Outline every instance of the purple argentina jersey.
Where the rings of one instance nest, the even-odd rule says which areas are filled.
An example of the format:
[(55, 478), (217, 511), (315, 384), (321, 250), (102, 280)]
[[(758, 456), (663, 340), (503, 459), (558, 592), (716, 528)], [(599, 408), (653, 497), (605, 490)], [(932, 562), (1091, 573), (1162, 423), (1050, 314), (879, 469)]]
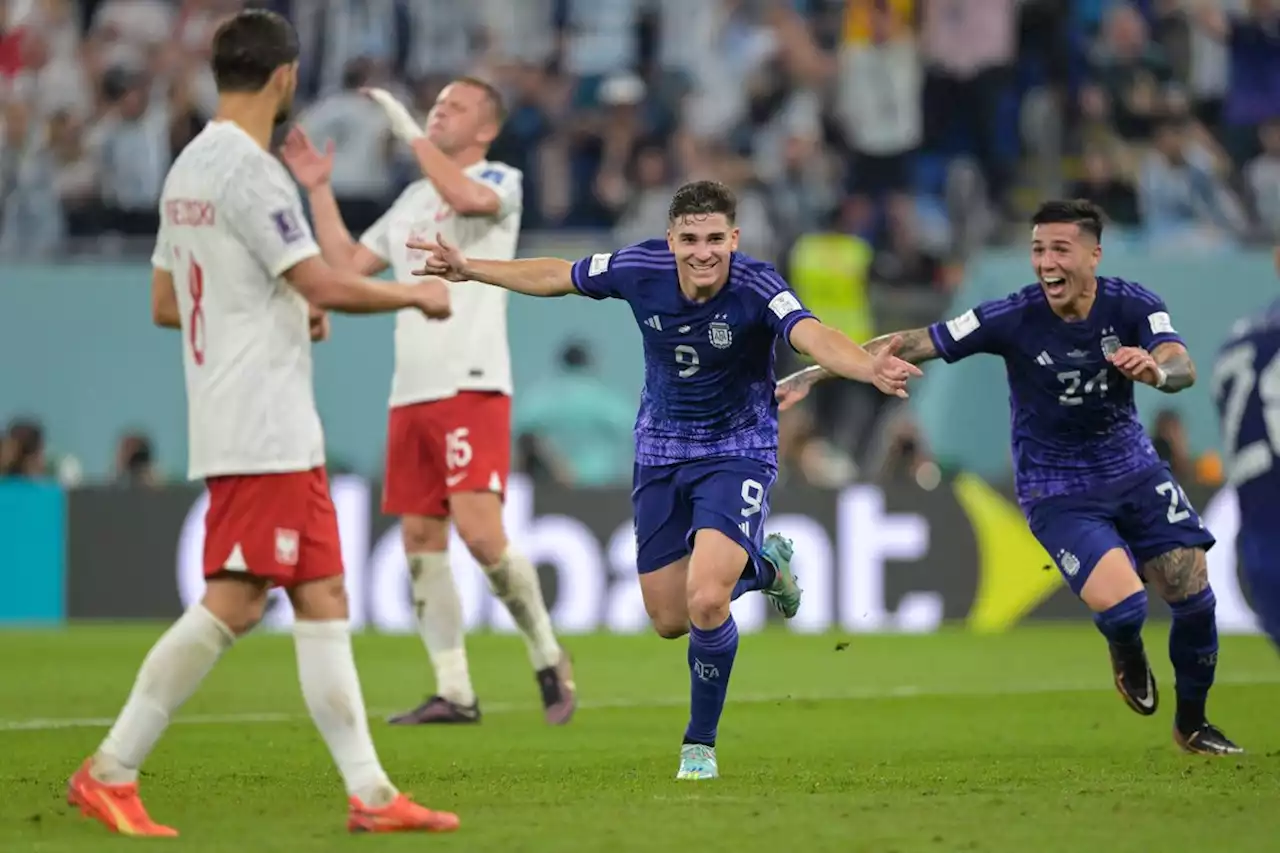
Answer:
[(636, 425), (636, 463), (646, 466), (658, 466), (717, 456), (748, 458), (776, 465), (778, 431), (775, 395), (774, 341), (780, 337), (786, 340), (797, 321), (811, 316), (772, 265), (736, 252), (732, 254), (728, 283), (706, 303), (691, 302), (680, 291), (675, 260), (664, 240), (648, 240), (610, 254), (597, 254), (574, 263), (571, 281), (582, 294), (596, 299), (619, 298), (630, 304), (644, 341), (645, 379)]
[(1096, 300), (1087, 319), (1072, 323), (1053, 313), (1038, 283), (1001, 299), (985, 302), (946, 323), (934, 323), (928, 330), (941, 357), (949, 363), (980, 353), (1000, 355), (1005, 361), (1010, 392), (1012, 445), (1018, 499), (1024, 510), (1043, 498), (1082, 493), (1161, 463), (1137, 415), (1133, 385), (1106, 361), (1106, 355), (1123, 346), (1138, 346), (1150, 351), (1165, 342), (1181, 342), (1162, 299), (1140, 285), (1120, 279), (1098, 277)]
[(1213, 376), (1213, 391), (1220, 418), (1226, 473), (1238, 495), (1243, 529), (1247, 532), (1276, 538), (1274, 515), (1280, 503), (1280, 301), (1276, 301), (1263, 315), (1239, 322), (1219, 353)]

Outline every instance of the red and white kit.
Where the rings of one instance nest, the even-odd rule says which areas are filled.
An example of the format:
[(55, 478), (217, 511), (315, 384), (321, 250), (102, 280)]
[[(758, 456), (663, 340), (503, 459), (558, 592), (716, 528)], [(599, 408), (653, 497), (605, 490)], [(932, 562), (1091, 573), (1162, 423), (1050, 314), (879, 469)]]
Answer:
[[(428, 320), (417, 312), (401, 311), (396, 320), (395, 369), (390, 400), (383, 507), (387, 514), (447, 517), (449, 496), (458, 492), (489, 491), (503, 494), (510, 467), (512, 381), (507, 333), (507, 291), (474, 282), (451, 283), (453, 314), (447, 320)], [(441, 233), (473, 258), (508, 260), (515, 256), (521, 220), (522, 174), (505, 164), (483, 161), (466, 168), (465, 174), (496, 192), (501, 203), (497, 215), (489, 217), (459, 217), (443, 200), (432, 183), (424, 178), (409, 186), (386, 213), (363, 235), (360, 242), (392, 267), (396, 280), (410, 281), (423, 260), (423, 253), (405, 248), (410, 237), (434, 238)]]
[(162, 195), (162, 219), (152, 265), (171, 273), (181, 315), (189, 432), (189, 478), (206, 480), (210, 494), (204, 551), (204, 573), (245, 572), (285, 587), (343, 573), (338, 526), (325, 471), (323, 431), (314, 401), (308, 303), (280, 276), (292, 266), (319, 253), (294, 184), (282, 165), (234, 123), (213, 121), (184, 149), (169, 172)]

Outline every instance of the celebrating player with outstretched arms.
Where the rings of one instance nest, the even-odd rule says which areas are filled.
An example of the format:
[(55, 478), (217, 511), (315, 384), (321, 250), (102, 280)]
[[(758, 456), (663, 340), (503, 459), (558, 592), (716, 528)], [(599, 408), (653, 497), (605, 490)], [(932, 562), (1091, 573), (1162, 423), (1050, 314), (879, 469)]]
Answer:
[(906, 381), (919, 370), (893, 356), (890, 345), (874, 356), (809, 313), (772, 266), (737, 252), (736, 201), (728, 189), (711, 181), (682, 186), (670, 203), (667, 240), (652, 240), (571, 263), (557, 259), (493, 260), (471, 258), (445, 238), (408, 241), (411, 248), (429, 252), (421, 272), (456, 281), (480, 281), (525, 294), (547, 297), (576, 293), (596, 299), (617, 298), (629, 303), (643, 338), (646, 377), (637, 419), (633, 503), (640, 588), (654, 628), (665, 639), (689, 635), (691, 706), (677, 779), (716, 778), (715, 737), (739, 640), (729, 603), (747, 591), (761, 590), (787, 619), (796, 615), (802, 594), (790, 567), (792, 543), (776, 535), (763, 536), (776, 469), (778, 430), (774, 397), (774, 342), (780, 337), (834, 373), (872, 384), (887, 394), (906, 395)]
[(209, 493), (204, 546), (205, 594), (152, 646), (125, 706), (101, 745), (69, 781), (68, 801), (118, 834), (171, 837), (178, 832), (151, 820), (138, 795), (138, 772), (176, 712), (229, 648), (262, 618), (271, 586), (286, 588), (296, 615), (294, 633), (300, 685), (308, 708), (344, 780), (349, 799), (348, 828), (356, 832), (456, 830), (457, 816), (428, 810), (397, 791), (384, 772), (372, 742), (351, 646), (338, 524), (325, 473), (323, 432), (313, 397), (311, 339), (325, 334), (322, 308), (363, 314), (413, 308), (429, 317), (448, 317), (450, 297), (443, 281), (391, 285), (335, 269), (322, 260), (286, 171), (266, 150), (274, 127), (288, 118), (297, 79), (298, 40), (289, 23), (274, 13), (248, 10), (226, 21), (214, 35), (212, 65), (220, 96), (216, 117), (179, 155), (166, 178), (161, 201), (162, 219), (153, 260), (153, 316), (158, 325), (181, 328), (188, 405), (190, 478), (206, 481)]
[[(1134, 402), (1134, 383), (1141, 382), (1172, 394), (1194, 383), (1196, 370), (1161, 298), (1137, 283), (1095, 275), (1101, 256), (1102, 212), (1087, 201), (1055, 201), (1044, 204), (1032, 218), (1031, 258), (1038, 282), (1004, 298), (983, 303), (952, 320), (874, 340), (867, 347), (874, 352), (890, 338), (903, 340), (901, 357), (915, 363), (940, 358), (949, 363), (983, 352), (1005, 360), (1013, 407), (1012, 440), (1018, 498), (1034, 534), (1055, 561), (1068, 586), (1093, 611), (1096, 624), (1109, 643), (1115, 685), (1126, 702), (1138, 714), (1154, 715), (1159, 697), (1140, 635), (1148, 610), (1144, 581), (1154, 586), (1174, 613), (1168, 648), (1176, 677), (1175, 742), (1187, 752), (1222, 755), (1243, 751), (1206, 719), (1206, 700), (1214, 680), (1218, 651), (1214, 593), (1208, 581), (1206, 551), (1216, 543), (1166, 464), (1159, 459), (1139, 419)], [(819, 366), (782, 379), (776, 390), (782, 407), (793, 405), (830, 373)]]

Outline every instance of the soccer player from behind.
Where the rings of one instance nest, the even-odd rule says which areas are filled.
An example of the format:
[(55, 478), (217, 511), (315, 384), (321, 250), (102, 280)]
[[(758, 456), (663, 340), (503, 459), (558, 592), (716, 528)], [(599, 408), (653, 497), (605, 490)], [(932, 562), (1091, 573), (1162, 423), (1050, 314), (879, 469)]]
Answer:
[(670, 202), (667, 240), (652, 240), (574, 262), (546, 258), (509, 261), (471, 259), (445, 239), (410, 241), (411, 248), (429, 252), (422, 271), (456, 281), (473, 280), (541, 298), (577, 294), (595, 299), (620, 298), (630, 305), (643, 339), (645, 379), (637, 421), (633, 498), (638, 570), (645, 607), (658, 635), (674, 640), (687, 634), (692, 706), (681, 752), (677, 779), (710, 779), (719, 775), (714, 744), (739, 641), (729, 602), (748, 591), (761, 590), (787, 619), (796, 615), (802, 593), (790, 568), (792, 543), (776, 535), (762, 536), (775, 477), (778, 429), (774, 396), (774, 343), (780, 337), (836, 374), (876, 385), (882, 391), (906, 396), (905, 382), (919, 370), (893, 357), (891, 344), (876, 357), (811, 315), (772, 266), (737, 252), (736, 200), (722, 184), (700, 181), (682, 186)]
[(69, 802), (120, 835), (173, 837), (177, 831), (151, 821), (138, 795), (138, 771), (176, 712), (227, 650), (262, 618), (270, 586), (286, 588), (296, 615), (294, 631), (299, 681), (308, 709), (340, 772), (349, 796), (348, 828), (353, 832), (444, 831), (458, 828), (456, 815), (425, 809), (397, 791), (380, 765), (371, 738), (351, 645), (337, 520), (325, 474), (323, 433), (313, 398), (311, 344), (324, 333), (323, 310), (371, 314), (412, 308), (435, 318), (449, 315), (449, 291), (442, 281), (390, 285), (334, 269), (321, 259), (288, 172), (267, 151), (273, 128), (287, 118), (297, 80), (298, 43), (289, 23), (273, 13), (249, 10), (226, 21), (214, 35), (212, 65), (220, 97), (216, 116), (176, 159), (164, 183), (152, 286), (153, 319), (160, 326), (181, 329), (189, 421), (189, 476), (206, 482), (209, 492), (204, 551), (205, 592), (155, 644), (143, 663), (124, 709), (100, 746), (69, 780)]
[[(402, 311), (397, 318), (383, 495), (383, 512), (400, 516), (419, 630), (435, 672), (436, 692), (415, 708), (390, 718), (394, 724), (478, 723), (481, 715), (468, 669), (461, 604), (448, 557), (450, 520), (522, 633), (549, 724), (569, 723), (576, 704), (571, 665), (555, 636), (534, 565), (510, 545), (503, 528), (502, 501), (509, 471), (512, 378), (506, 328), (507, 292), (465, 280), (450, 285), (453, 314), (448, 320), (428, 320), (415, 311)], [(487, 149), (502, 127), (503, 107), (499, 93), (480, 79), (461, 78), (444, 87), (428, 116), (425, 134), (403, 106), (384, 90), (365, 90), (387, 112), (395, 135), (411, 146), (425, 177), (408, 186), (388, 211), (355, 242), (345, 227), (329, 182), (333, 153), (320, 153), (298, 127), (290, 133), (281, 155), (308, 194), (324, 259), (339, 268), (371, 276), (389, 267), (405, 281), (421, 260), (405, 246), (406, 238), (443, 231), (475, 257), (509, 259), (515, 255), (521, 220), (522, 176), (518, 170), (486, 159)]]
[[(1177, 706), (1173, 731), (1175, 742), (1187, 752), (1220, 755), (1243, 751), (1206, 718), (1206, 701), (1214, 679), (1218, 653), (1214, 594), (1208, 581), (1206, 552), (1215, 542), (1143, 429), (1134, 402), (1134, 383), (1141, 382), (1173, 394), (1195, 382), (1196, 370), (1161, 298), (1139, 284), (1097, 275), (1103, 227), (1102, 211), (1087, 201), (1050, 201), (1032, 216), (1031, 262), (1039, 281), (1001, 299), (985, 302), (951, 320), (873, 340), (866, 346), (874, 352), (892, 339), (903, 339), (902, 357), (916, 364), (940, 357), (949, 364), (983, 352), (1005, 360), (1012, 404), (1012, 440), (1017, 496), (1035, 536), (1053, 558), (1069, 587), (1093, 612), (1096, 625), (1108, 641), (1115, 684), (1126, 703), (1140, 715), (1154, 715), (1159, 697), (1140, 634), (1149, 609), (1143, 582), (1151, 584), (1169, 604), (1173, 617), (1168, 647), (1176, 678)], [(777, 387), (781, 405), (791, 406), (828, 372), (817, 366), (786, 377)]]
[(1212, 378), (1213, 392), (1219, 415), (1225, 467), (1229, 483), (1237, 491), (1240, 519), (1238, 544), (1244, 570), (1262, 626), (1276, 646), (1280, 650), (1280, 567), (1277, 563), (1276, 507), (1280, 505), (1280, 300), (1276, 301), (1260, 316), (1243, 319), (1236, 324), (1218, 356)]

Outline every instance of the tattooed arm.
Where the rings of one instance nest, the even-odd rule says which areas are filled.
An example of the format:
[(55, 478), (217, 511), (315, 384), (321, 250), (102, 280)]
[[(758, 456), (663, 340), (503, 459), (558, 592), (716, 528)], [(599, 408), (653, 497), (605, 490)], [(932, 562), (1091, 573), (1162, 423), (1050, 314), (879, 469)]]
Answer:
[[(1196, 380), (1196, 371), (1194, 363), (1183, 344), (1169, 341), (1161, 344), (1155, 348), (1152, 355), (1158, 370), (1156, 388), (1167, 393), (1175, 393), (1193, 385)], [(1163, 381), (1159, 380), (1163, 375)]]
[[(896, 338), (901, 338), (901, 347), (895, 355), (904, 361), (917, 364), (940, 357), (926, 327), (878, 336), (864, 345), (867, 352), (874, 356)], [(785, 410), (803, 399), (815, 383), (837, 376), (819, 365), (815, 365), (791, 374), (778, 382), (776, 393), (781, 409)]]
[(1145, 383), (1166, 393), (1175, 393), (1193, 385), (1196, 378), (1195, 366), (1185, 347), (1180, 342), (1166, 341), (1157, 345), (1151, 353), (1140, 347), (1122, 347), (1110, 357), (1113, 365), (1132, 381)]

